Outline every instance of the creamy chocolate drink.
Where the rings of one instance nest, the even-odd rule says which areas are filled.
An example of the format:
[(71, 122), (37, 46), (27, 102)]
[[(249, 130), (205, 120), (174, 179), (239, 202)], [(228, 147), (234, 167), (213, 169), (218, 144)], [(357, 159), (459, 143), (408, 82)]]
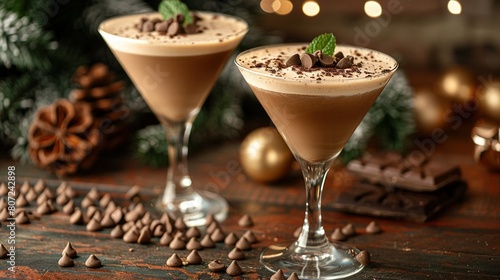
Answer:
[(295, 155), (309, 162), (322, 162), (333, 158), (338, 155), (362, 119), (382, 90), (397, 66), (397, 62), (387, 55), (371, 50), (347, 46), (337, 46), (336, 52), (342, 52), (345, 57), (351, 55), (354, 59), (352, 67), (345, 69), (314, 67), (307, 69), (299, 67), (285, 65), (289, 57), (297, 53), (304, 53), (306, 45), (293, 44), (287, 45), (268, 46), (244, 52), (237, 57), (236, 62), (249, 85)]
[(146, 32), (137, 28), (137, 24), (147, 18), (151, 21), (160, 21), (161, 17), (159, 13), (152, 13), (124, 16), (107, 20), (100, 25), (99, 31), (153, 112), (162, 120), (181, 122), (185, 121), (196, 115), (211, 89), (228, 59), (247, 31), (247, 24), (241, 20), (227, 15), (205, 12), (196, 12), (197, 20), (197, 31), (192, 34), (186, 34), (170, 35), (165, 32), (156, 31)]

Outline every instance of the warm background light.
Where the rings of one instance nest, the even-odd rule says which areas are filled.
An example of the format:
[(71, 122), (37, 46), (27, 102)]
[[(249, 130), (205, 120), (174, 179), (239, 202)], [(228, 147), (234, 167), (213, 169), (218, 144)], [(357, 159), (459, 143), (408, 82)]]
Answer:
[(320, 11), (320, 7), (318, 3), (314, 1), (307, 1), (303, 3), (302, 9), (303, 13), (308, 16), (312, 17), (317, 15)]
[(289, 14), (292, 10), (293, 9), (293, 5), (291, 1), (287, 0), (281, 0), (280, 3), (280, 7), (274, 11), (280, 15), (285, 15)]
[(264, 12), (269, 13), (274, 13), (273, 6), (274, 1), (278, 1), (276, 0), (261, 0), (260, 5), (261, 8)]
[(380, 4), (376, 1), (367, 1), (364, 6), (364, 10), (367, 16), (374, 18), (379, 17), (382, 13), (382, 8)]
[(461, 14), (462, 8), (462, 7), (459, 1), (455, 0), (450, 0), (447, 5), (448, 11), (452, 14), (456, 15)]

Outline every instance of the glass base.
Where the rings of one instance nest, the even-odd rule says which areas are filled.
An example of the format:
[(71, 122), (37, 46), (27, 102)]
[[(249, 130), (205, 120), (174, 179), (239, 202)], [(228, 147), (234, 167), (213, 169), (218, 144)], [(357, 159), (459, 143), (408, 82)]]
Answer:
[(300, 279), (338, 279), (347, 277), (356, 274), (365, 267), (357, 261), (355, 257), (360, 251), (343, 243), (337, 242), (328, 243), (322, 246), (303, 247), (297, 246), (297, 241), (291, 245), (288, 243), (283, 243), (270, 246), (263, 251), (260, 257), (260, 261), (270, 271), (275, 272), (281, 268), (287, 277), (295, 271)]
[(185, 223), (188, 227), (201, 226), (205, 226), (207, 215), (211, 214), (218, 221), (222, 221), (226, 219), (228, 210), (228, 204), (224, 198), (217, 194), (205, 191), (197, 190), (191, 193), (183, 195), (178, 195), (170, 202), (164, 204), (164, 198), (160, 198), (156, 206), (162, 211), (166, 211), (172, 218), (182, 217)]

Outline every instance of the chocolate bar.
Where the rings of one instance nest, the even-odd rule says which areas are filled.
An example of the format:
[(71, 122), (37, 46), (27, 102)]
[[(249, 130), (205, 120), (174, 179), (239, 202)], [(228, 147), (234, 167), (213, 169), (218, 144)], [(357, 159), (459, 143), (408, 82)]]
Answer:
[(383, 185), (390, 188), (404, 189), (419, 192), (427, 192), (437, 190), (460, 179), (461, 175), (460, 167), (441, 162), (435, 159), (427, 158), (416, 158), (408, 157), (404, 158), (397, 154), (382, 154), (380, 155), (366, 155), (360, 159), (351, 161), (347, 166), (347, 169), (359, 177), (371, 183)]

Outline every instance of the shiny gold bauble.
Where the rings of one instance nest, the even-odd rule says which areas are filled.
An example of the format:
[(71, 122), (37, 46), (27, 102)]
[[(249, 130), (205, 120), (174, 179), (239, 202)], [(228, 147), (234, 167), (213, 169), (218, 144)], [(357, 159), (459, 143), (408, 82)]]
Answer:
[(494, 123), (484, 120), (479, 120), (475, 125), (472, 130), (471, 136), (473, 141), (475, 145), (474, 154), (474, 158), (476, 162), (491, 170), (495, 170), (496, 171), (500, 170), (500, 127)]
[(240, 162), (244, 171), (247, 176), (256, 181), (264, 183), (270, 183), (284, 178), (290, 171), (293, 160), (293, 156), (285, 142), (277, 130), (271, 127), (265, 127), (254, 130), (246, 136), (241, 145), (240, 150)]
[(499, 123), (500, 123), (500, 82), (491, 82), (484, 85), (479, 88), (477, 95), (480, 111), (488, 118)]
[(474, 98), (474, 94), (476, 85), (476, 80), (473, 75), (470, 71), (466, 69), (461, 67), (456, 66), (450, 68), (443, 73), (438, 81), (437, 86), (438, 91), (443, 97), (456, 103), (464, 104)]
[(430, 134), (433, 130), (437, 128), (441, 128), (445, 126), (445, 114), (448, 108), (446, 103), (441, 98), (431, 91), (427, 89), (421, 89), (414, 92), (414, 113), (418, 131), (424, 134)]

